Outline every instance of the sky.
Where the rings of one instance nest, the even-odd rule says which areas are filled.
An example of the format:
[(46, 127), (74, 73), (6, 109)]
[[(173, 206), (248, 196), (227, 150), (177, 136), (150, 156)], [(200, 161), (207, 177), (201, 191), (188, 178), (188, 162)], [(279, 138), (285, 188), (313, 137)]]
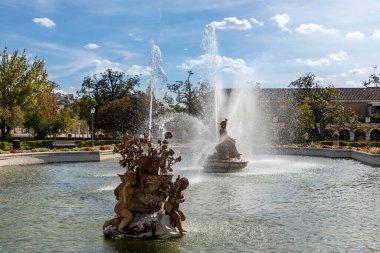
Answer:
[(192, 70), (194, 81), (209, 79), (207, 72), (210, 63), (205, 57), (207, 53), (202, 47), (205, 27), (212, 27), (216, 33), (218, 52), (214, 65), (223, 86), (227, 88), (259, 82), (261, 88), (284, 88), (299, 77), (311, 71), (322, 85), (333, 85), (337, 87), (363, 87), (363, 82), (375, 71), (380, 71), (376, 67), (380, 62), (380, 0), (374, 0), (217, 0), (108, 0), (0, 0), (0, 44), (3, 50), (6, 46), (9, 52), (25, 49), (30, 59), (36, 58), (45, 60), (49, 79), (56, 82), (64, 92), (73, 93), (80, 89), (84, 77), (100, 73), (110, 68), (131, 75), (142, 74), (142, 90), (147, 85), (150, 74), (151, 49), (154, 42), (161, 51), (164, 70), (169, 83), (187, 79), (187, 71)]

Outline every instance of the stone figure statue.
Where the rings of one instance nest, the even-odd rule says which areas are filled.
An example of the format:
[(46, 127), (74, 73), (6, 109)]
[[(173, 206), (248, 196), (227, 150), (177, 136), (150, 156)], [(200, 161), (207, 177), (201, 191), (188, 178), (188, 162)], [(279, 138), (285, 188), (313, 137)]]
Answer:
[(216, 151), (216, 153), (215, 153), (208, 158), (212, 159), (223, 160), (236, 159), (240, 159), (241, 154), (237, 151), (235, 138), (234, 139), (229, 136), (228, 137), (226, 126), (227, 128), (227, 119), (226, 119), (220, 123), (220, 128), (219, 132), (220, 136), (220, 143), (215, 147)]
[(119, 175), (122, 181), (122, 183), (116, 188), (114, 192), (117, 200), (118, 200), (115, 206), (114, 210), (116, 214), (120, 217), (120, 222), (117, 229), (121, 232), (124, 232), (124, 228), (131, 222), (133, 218), (133, 214), (128, 209), (131, 205), (132, 197), (136, 190), (134, 187), (136, 184), (136, 175), (132, 170), (128, 170), (125, 174)]
[(185, 200), (184, 196), (182, 192), (184, 190), (189, 186), (189, 182), (187, 178), (178, 176), (175, 182), (170, 182), (167, 193), (169, 197), (167, 201), (165, 202), (164, 207), (165, 212), (170, 216), (171, 220), (171, 221), (174, 225), (179, 230), (181, 234), (182, 234), (187, 231), (183, 229), (182, 225), (182, 221), (185, 221), (186, 217), (182, 211), (179, 207), (180, 203), (183, 203)]

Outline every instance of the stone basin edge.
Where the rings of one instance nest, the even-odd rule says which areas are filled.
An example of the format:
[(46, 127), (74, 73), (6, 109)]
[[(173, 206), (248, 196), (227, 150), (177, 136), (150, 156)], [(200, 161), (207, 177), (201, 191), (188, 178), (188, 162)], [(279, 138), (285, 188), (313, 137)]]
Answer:
[(33, 164), (54, 163), (79, 162), (99, 162), (104, 160), (113, 159), (121, 156), (118, 154), (114, 154), (112, 150), (103, 150), (101, 151), (59, 151), (37, 152), (20, 153), (10, 154), (0, 154), (0, 167), (4, 166), (27, 165)]
[(273, 149), (274, 153), (281, 155), (291, 155), (310, 156), (314, 156), (331, 158), (346, 159), (351, 159), (356, 160), (369, 165), (376, 166), (380, 166), (380, 154), (373, 154), (361, 151), (353, 150), (340, 149), (320, 148), (313, 148), (291, 147), (277, 147)]

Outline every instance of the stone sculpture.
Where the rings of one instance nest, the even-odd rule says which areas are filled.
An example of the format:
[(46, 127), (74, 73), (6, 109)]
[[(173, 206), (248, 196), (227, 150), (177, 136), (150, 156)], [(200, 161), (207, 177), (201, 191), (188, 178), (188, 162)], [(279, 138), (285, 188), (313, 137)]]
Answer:
[(215, 148), (216, 152), (208, 156), (206, 160), (202, 166), (209, 172), (226, 172), (238, 170), (245, 168), (248, 162), (245, 160), (241, 159), (241, 155), (238, 151), (236, 147), (236, 140), (230, 137), (227, 133), (227, 119), (226, 119), (220, 123), (219, 138), (219, 142)]
[(115, 147), (115, 152), (120, 153), (122, 157), (120, 161), (120, 165), (128, 169), (124, 174), (119, 175), (121, 182), (114, 191), (115, 196), (117, 201), (114, 209), (116, 217), (105, 222), (103, 226), (103, 232), (105, 237), (113, 239), (168, 239), (181, 237), (185, 231), (182, 226), (181, 222), (185, 220), (185, 216), (179, 208), (179, 204), (185, 201), (182, 192), (188, 187), (189, 183), (187, 179), (179, 176), (175, 182), (171, 182), (172, 176), (172, 166), (176, 163), (181, 161), (181, 157), (175, 157), (175, 153), (168, 145), (168, 141), (172, 136), (171, 132), (166, 132), (164, 140), (159, 140), (157, 144), (153, 144), (149, 139), (148, 133), (141, 135), (140, 138), (134, 138), (128, 134), (125, 134), (120, 144)]
[(169, 190), (167, 193), (169, 197), (167, 201), (165, 203), (164, 208), (165, 212), (169, 215), (174, 226), (178, 228), (180, 233), (186, 232), (182, 227), (182, 221), (185, 221), (186, 218), (183, 212), (179, 208), (179, 204), (184, 202), (185, 200), (184, 196), (182, 192), (184, 190), (188, 187), (189, 183), (187, 179), (188, 178), (181, 178), (178, 176), (175, 182), (170, 182), (169, 185)]

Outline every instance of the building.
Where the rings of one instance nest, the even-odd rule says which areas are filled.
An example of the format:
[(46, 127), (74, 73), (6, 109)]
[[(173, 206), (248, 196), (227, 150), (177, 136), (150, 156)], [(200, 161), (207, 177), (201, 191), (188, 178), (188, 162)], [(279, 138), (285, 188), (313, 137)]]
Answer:
[[(353, 141), (364, 140), (375, 140), (380, 141), (380, 87), (369, 87), (367, 88), (335, 88), (338, 90), (340, 97), (339, 101), (344, 105), (351, 108), (358, 115), (360, 124), (364, 130), (339, 129), (339, 136), (340, 140), (349, 140)], [(284, 120), (280, 118), (282, 116), (286, 117), (286, 110), (290, 110), (293, 108), (289, 108), (294, 100), (296, 89), (288, 88), (264, 88), (259, 90), (259, 97), (268, 104), (270, 104), (273, 111), (273, 122), (279, 124), (283, 124)]]

